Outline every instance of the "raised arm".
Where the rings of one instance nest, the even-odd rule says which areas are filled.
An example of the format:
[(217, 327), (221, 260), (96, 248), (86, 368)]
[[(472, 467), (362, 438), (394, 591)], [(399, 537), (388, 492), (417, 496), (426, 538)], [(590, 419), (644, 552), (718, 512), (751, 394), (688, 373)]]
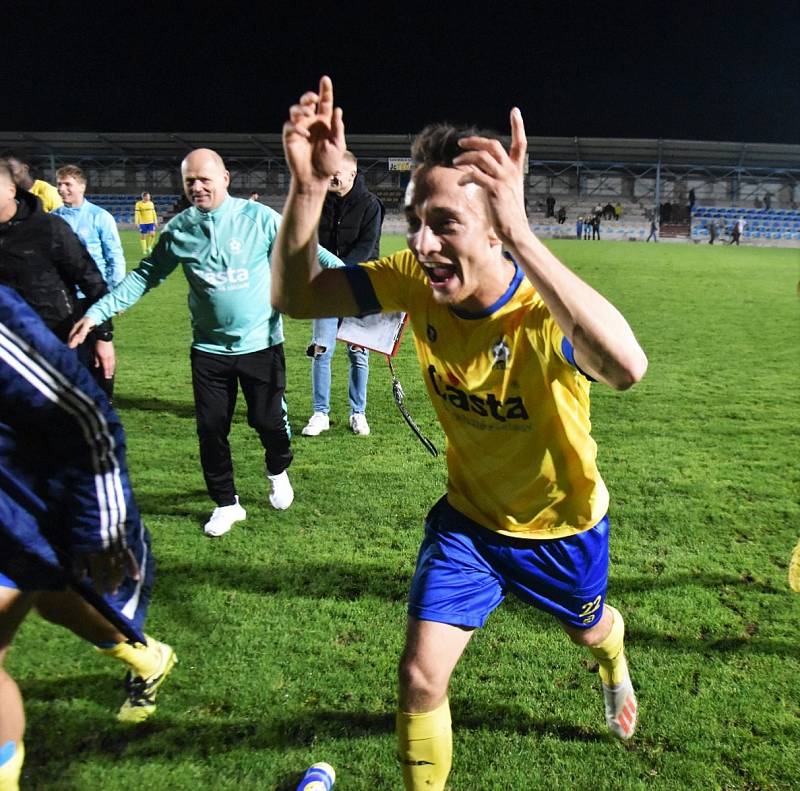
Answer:
[(524, 209), (522, 171), (527, 145), (522, 117), (518, 108), (511, 111), (512, 144), (508, 154), (498, 141), (480, 137), (467, 137), (459, 142), (466, 152), (454, 160), (454, 164), (467, 167), (462, 183), (472, 182), (484, 188), (491, 219), (495, 230), (507, 250), (512, 254), (541, 296), (560, 328), (572, 344), (577, 365), (594, 378), (618, 390), (627, 389), (642, 378), (647, 368), (647, 359), (625, 318), (611, 303), (560, 262), (540, 241), (531, 230)]
[(290, 188), (281, 223), (272, 251), (272, 304), (275, 309), (297, 318), (353, 315), (359, 312), (343, 269), (323, 269), (318, 262), (318, 224), (330, 177), (336, 170), (346, 147), (341, 109), (334, 107), (332, 82), (327, 76), (320, 79), (319, 93), (307, 92), (290, 108), (289, 119), (283, 126), (283, 145), (291, 176)]

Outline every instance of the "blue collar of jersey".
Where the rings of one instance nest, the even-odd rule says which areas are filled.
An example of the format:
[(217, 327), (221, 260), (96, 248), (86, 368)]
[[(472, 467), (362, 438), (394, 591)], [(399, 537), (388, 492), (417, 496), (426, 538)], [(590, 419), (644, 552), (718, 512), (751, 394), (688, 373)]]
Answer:
[(474, 312), (451, 306), (450, 309), (454, 314), (460, 318), (469, 320), (480, 319), (489, 316), (505, 305), (511, 298), (518, 288), (524, 276), (524, 274), (518, 264), (508, 252), (504, 252), (502, 255), (514, 264), (514, 275), (506, 291), (491, 305), (479, 311)]

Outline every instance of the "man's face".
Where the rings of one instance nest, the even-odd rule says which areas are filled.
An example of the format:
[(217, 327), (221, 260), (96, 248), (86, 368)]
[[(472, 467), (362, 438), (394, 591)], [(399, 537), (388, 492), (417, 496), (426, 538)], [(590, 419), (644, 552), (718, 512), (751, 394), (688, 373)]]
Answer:
[(462, 307), (468, 310), (479, 310), (491, 304), (496, 297), (487, 290), (487, 275), (497, 266), (499, 242), (488, 220), (482, 190), (473, 184), (459, 185), (458, 181), (465, 173), (461, 168), (437, 167), (416, 170), (406, 195), (407, 239), (409, 246), (426, 274), (435, 300), (439, 303)]
[(0, 222), (6, 222), (13, 218), (17, 211), (16, 194), (16, 186), (12, 178), (10, 178), (4, 173), (0, 172)]
[(144, 202), (148, 202), (151, 200), (150, 193), (143, 193), (142, 195), (142, 199)]
[(183, 162), (181, 168), (185, 194), (188, 200), (198, 209), (205, 212), (212, 211), (220, 206), (228, 196), (229, 174), (219, 162), (209, 155), (205, 155), (201, 152), (193, 152)]
[(86, 189), (86, 184), (73, 176), (66, 176), (57, 180), (57, 190), (65, 205), (69, 207), (80, 207), (83, 202)]
[(15, 158), (11, 157), (6, 160), (11, 171), (13, 179), (16, 185), (23, 188), (30, 181), (29, 168), (27, 164), (21, 162)]
[(341, 196), (346, 195), (352, 188), (357, 172), (357, 167), (355, 163), (346, 159), (343, 159), (340, 167), (331, 178), (328, 186), (328, 190)]

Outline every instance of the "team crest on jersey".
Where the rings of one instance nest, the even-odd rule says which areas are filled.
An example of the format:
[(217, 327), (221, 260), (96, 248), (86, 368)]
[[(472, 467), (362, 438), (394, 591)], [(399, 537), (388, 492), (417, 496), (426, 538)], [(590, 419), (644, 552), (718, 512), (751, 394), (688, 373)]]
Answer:
[(433, 343), (437, 340), (437, 332), (435, 328), (430, 324), (428, 324), (426, 330), (426, 334), (429, 341)]
[(231, 253), (236, 254), (240, 253), (242, 249), (242, 241), (236, 238), (231, 238), (228, 243), (228, 247)]
[(496, 370), (505, 370), (510, 358), (510, 349), (504, 338), (501, 337), (492, 345), (491, 350), (493, 361), (492, 369)]

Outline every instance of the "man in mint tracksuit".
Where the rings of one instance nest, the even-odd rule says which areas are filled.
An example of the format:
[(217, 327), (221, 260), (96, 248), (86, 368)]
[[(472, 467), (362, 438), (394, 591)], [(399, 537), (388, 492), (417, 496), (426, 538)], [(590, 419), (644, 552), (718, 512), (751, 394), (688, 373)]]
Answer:
[[(217, 505), (204, 528), (207, 535), (219, 537), (247, 515), (236, 493), (228, 436), (239, 384), (247, 402), (249, 424), (258, 432), (265, 450), (267, 474), (272, 486), (270, 502), (275, 509), (287, 509), (295, 498), (286, 470), (292, 459), (289, 427), (284, 399), (285, 369), (281, 315), (270, 307), (270, 254), (281, 216), (265, 205), (228, 196), (229, 174), (218, 154), (210, 149), (196, 149), (185, 158), (181, 166), (185, 193), (192, 205), (167, 223), (153, 252), (114, 289), (94, 305), (72, 330), (70, 345), (78, 345), (94, 325), (127, 308), (181, 265), (189, 285), (189, 303), (193, 332), (191, 363), (201, 461), (208, 492)], [(320, 249), (322, 266), (342, 265), (336, 257)]]

